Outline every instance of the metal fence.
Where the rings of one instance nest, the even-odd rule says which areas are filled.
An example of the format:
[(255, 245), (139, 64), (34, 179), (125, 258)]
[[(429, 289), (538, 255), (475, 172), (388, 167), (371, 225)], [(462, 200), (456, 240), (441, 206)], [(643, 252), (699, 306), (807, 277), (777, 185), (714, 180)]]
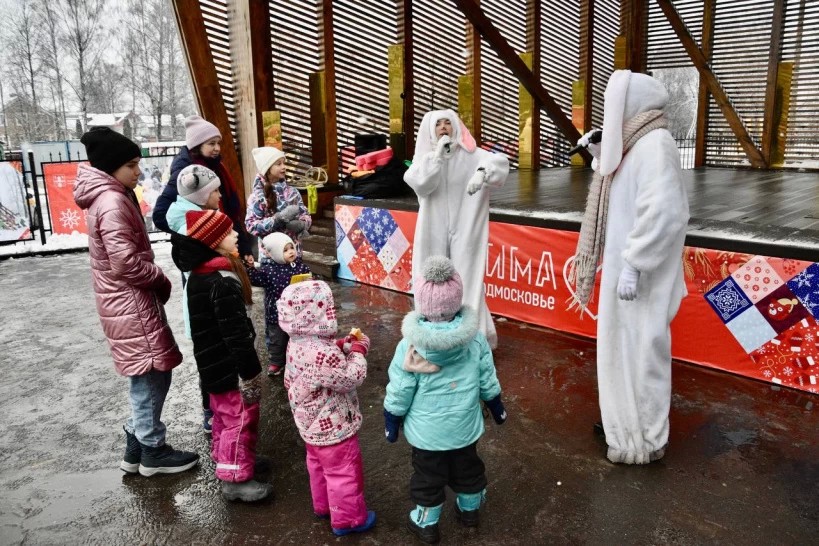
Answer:
[[(85, 215), (73, 201), (73, 185), (78, 166), (84, 159), (63, 158), (61, 154), (49, 154), (49, 161), (37, 161), (31, 151), (21, 161), (0, 161), (0, 245), (15, 244), (33, 240), (39, 236), (41, 244), (46, 245), (48, 238), (58, 234), (63, 235), (85, 232)], [(175, 155), (153, 155), (141, 158), (140, 166), (142, 173), (139, 183), (135, 191), (149, 232), (158, 232), (152, 221), (153, 206), (167, 183), (171, 163)]]

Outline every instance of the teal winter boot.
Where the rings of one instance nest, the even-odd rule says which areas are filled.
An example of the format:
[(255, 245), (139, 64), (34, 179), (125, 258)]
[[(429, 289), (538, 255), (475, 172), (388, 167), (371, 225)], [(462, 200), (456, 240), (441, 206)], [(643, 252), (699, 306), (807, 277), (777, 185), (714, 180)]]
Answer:
[(427, 544), (433, 544), (439, 542), (440, 536), (438, 523), (443, 506), (443, 504), (432, 507), (424, 507), (417, 505), (415, 509), (410, 512), (407, 527), (418, 539)]
[(478, 493), (470, 494), (458, 493), (456, 498), (455, 509), (457, 519), (463, 525), (469, 527), (474, 527), (479, 524), (480, 508), (485, 501), (485, 497), (486, 489)]

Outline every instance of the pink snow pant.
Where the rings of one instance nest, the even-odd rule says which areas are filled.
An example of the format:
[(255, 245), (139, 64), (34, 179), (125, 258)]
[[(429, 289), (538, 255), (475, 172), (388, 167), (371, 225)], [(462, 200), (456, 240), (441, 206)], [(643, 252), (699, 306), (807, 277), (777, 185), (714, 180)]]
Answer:
[(245, 405), (239, 390), (227, 391), (225, 393), (210, 393), (210, 407), (213, 412), (211, 456), (216, 464), (215, 474), (218, 479), (229, 482), (246, 482), (254, 477), (255, 452), (258, 436), (258, 426), (260, 411), (260, 404)]
[(314, 512), (319, 515), (330, 514), (331, 526), (335, 529), (344, 529), (360, 526), (366, 522), (367, 512), (363, 491), (363, 467), (358, 436), (357, 434), (338, 444), (327, 446), (306, 445), (306, 463), (309, 474)]

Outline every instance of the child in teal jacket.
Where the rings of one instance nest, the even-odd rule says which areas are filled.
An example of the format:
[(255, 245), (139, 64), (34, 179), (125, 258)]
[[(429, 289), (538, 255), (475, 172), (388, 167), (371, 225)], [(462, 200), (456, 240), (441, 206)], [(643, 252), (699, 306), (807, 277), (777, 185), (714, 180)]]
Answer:
[(480, 402), (484, 401), (498, 424), (502, 424), (506, 417), (489, 343), (480, 331), (476, 311), (461, 305), (463, 292), (462, 280), (449, 259), (433, 255), (423, 264), (423, 278), (415, 280), (415, 311), (408, 313), (402, 324), (402, 339), (390, 364), (384, 415), (387, 441), (397, 441), (399, 426), (403, 423), (405, 436), (412, 447), (413, 474), (410, 480), (411, 497), (418, 506), (410, 512), (408, 528), (424, 542), (439, 541), (438, 522), (445, 497), (444, 489), (447, 485), (457, 494), (456, 513), (460, 522), (468, 527), (477, 525), (487, 483), (484, 465), (477, 453), (477, 442), (485, 430)]

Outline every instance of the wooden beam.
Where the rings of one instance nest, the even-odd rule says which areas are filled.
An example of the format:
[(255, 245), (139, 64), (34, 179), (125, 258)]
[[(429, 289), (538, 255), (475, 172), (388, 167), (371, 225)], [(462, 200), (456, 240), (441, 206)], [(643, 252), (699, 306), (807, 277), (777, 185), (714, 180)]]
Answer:
[[(574, 144), (581, 136), (570, 120), (529, 69), (526, 65), (473, 0), (454, 0), (456, 5), (473, 25), (480, 34), (490, 45), (504, 63), (526, 88), (540, 106), (545, 108), (547, 115), (570, 143)], [(582, 152), (589, 159), (587, 151)]]
[[(694, 166), (698, 168), (704, 166), (707, 154), (707, 134), (708, 128), (710, 95), (707, 84), (700, 77), (698, 99), (695, 150), (695, 161)], [(710, 65), (713, 46), (715, 10), (716, 0), (703, 0), (702, 36), (701, 41), (703, 54), (706, 60)]]
[(777, 128), (778, 124), (774, 118), (777, 111), (777, 87), (779, 63), (781, 59), (782, 39), (784, 31), (785, 14), (787, 1), (783, 0), (774, 0), (771, 28), (771, 34), (766, 85), (765, 104), (761, 150), (765, 163), (770, 165), (771, 159), (772, 144), (776, 139), (773, 133)]
[(249, 30), (252, 55), (252, 76), (254, 84), (254, 91), (257, 123), (258, 129), (258, 145), (263, 145), (265, 140), (263, 132), (262, 112), (275, 110), (275, 84), (273, 77), (272, 46), (271, 42), (270, 15), (268, 3), (251, 0), (244, 0), (248, 2), (250, 17), (250, 26)]
[[(470, 77), (471, 85), (471, 95), (470, 102), (472, 123), (469, 129), (479, 146), (482, 141), (482, 119), (481, 96), (481, 42), (479, 34), (473, 25), (465, 23), (466, 27), (465, 31), (467, 55), (467, 63), (466, 74)], [(475, 0), (476, 5), (479, 5), (480, 0)]]
[(338, 174), (339, 165), (337, 135), (336, 102), (335, 84), (334, 41), (333, 0), (321, 0), (321, 6), (319, 26), (321, 30), (321, 63), (324, 74), (325, 122), (325, 139), (327, 151), (327, 171), (330, 183), (338, 183)]
[[(242, 169), (239, 161), (213, 59), (208, 41), (199, 0), (173, 0), (174, 12), (188, 66), (199, 111), (203, 118), (214, 124), (220, 131), (222, 138), (222, 162), (235, 181), (243, 180)], [(245, 193), (238, 190), (242, 208), (245, 206)]]
[(700, 74), (701, 81), (704, 80), (716, 102), (747, 156), (752, 167), (759, 168), (766, 168), (767, 164), (760, 151), (755, 145), (739, 115), (738, 115), (720, 82), (711, 70), (703, 52), (698, 45), (678, 13), (671, 0), (656, 0), (677, 35), (690, 58)]
[[(541, 70), (541, 48), (542, 6), (541, 0), (527, 0), (527, 16), (526, 37), (527, 51), (532, 54), (532, 66), (531, 71), (535, 78), (540, 82)], [(535, 102), (535, 107), (532, 113), (531, 125), (532, 161), (532, 169), (540, 169), (541, 128), (540, 119), (540, 110)]]
[(244, 174), (241, 193), (248, 196), (251, 192), (256, 169), (252, 149), (259, 146), (259, 135), (258, 126), (260, 122), (255, 101), (252, 53), (250, 35), (251, 20), (250, 15), (250, 4), (253, 4), (252, 0), (238, 0), (227, 4), (230, 49), (233, 72), (233, 96), (237, 138), (242, 144), (239, 149), (239, 156)]
[(628, 17), (628, 27), (626, 31), (628, 47), (628, 66), (631, 71), (644, 73), (647, 68), (647, 47), (648, 25), (648, 11), (647, 0), (628, 0), (630, 5)]
[(411, 159), (414, 155), (415, 135), (414, 75), (413, 52), (412, 0), (397, 0), (398, 34), (398, 40), (403, 43), (404, 86), (403, 93), (403, 130), (405, 135), (406, 157)]
[(582, 126), (577, 129), (584, 134), (592, 129), (593, 79), (594, 28), (594, 0), (580, 0), (579, 65), (579, 79), (583, 81), (583, 109)]

